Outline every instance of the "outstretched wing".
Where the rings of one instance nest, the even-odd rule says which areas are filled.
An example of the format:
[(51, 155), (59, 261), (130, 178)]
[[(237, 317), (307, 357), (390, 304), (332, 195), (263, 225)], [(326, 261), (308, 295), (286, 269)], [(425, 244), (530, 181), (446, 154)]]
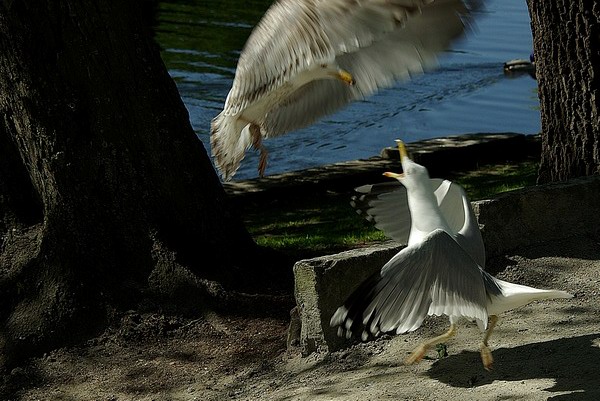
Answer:
[(406, 244), (410, 233), (411, 218), (408, 206), (407, 193), (405, 187), (396, 181), (362, 186), (354, 189), (357, 194), (352, 197), (351, 204), (359, 215), (363, 216), (367, 220), (375, 223), (375, 227), (383, 231), (386, 236), (393, 239), (399, 243)]
[[(368, 220), (375, 222), (375, 226), (384, 232), (386, 236), (400, 243), (407, 243), (410, 232), (411, 218), (408, 206), (407, 193), (405, 187), (397, 181), (362, 186), (354, 189), (358, 194), (352, 197), (351, 205), (355, 208), (357, 212)], [(466, 214), (463, 201), (466, 197), (464, 191), (459, 185), (447, 180), (435, 178), (429, 180), (433, 191), (438, 201), (442, 214), (448, 223), (453, 232), (457, 233), (464, 228)]]
[[(263, 130), (266, 136), (275, 136), (308, 125), (323, 116), (334, 112), (352, 100), (365, 98), (381, 88), (388, 87), (398, 80), (404, 80), (436, 65), (436, 55), (448, 47), (451, 41), (462, 33), (470, 10), (463, 0), (436, 0), (432, 1), (406, 0), (385, 1), (379, 0), (356, 2), (323, 0), (316, 3), (315, 16), (318, 20), (307, 18), (305, 27), (296, 33), (314, 38), (309, 47), (315, 51), (308, 59), (313, 60), (312, 64), (299, 61), (294, 57), (307, 52), (303, 50), (298, 52), (290, 47), (292, 60), (282, 60), (291, 55), (283, 51), (281, 59), (272, 61), (286, 66), (285, 76), (276, 79), (276, 87), (299, 71), (321, 63), (334, 62), (341, 68), (351, 73), (357, 83), (352, 87), (337, 80), (318, 80), (306, 85), (269, 112), (263, 124)], [(296, 40), (292, 46), (307, 46), (305, 42)], [(236, 91), (231, 100), (245, 97)], [(244, 93), (255, 93), (249, 88)], [(467, 2), (474, 8), (474, 2)]]
[(427, 315), (446, 315), (452, 318), (463, 317), (476, 320), (481, 327), (487, 327), (487, 323), (485, 273), (473, 260), (448, 234), (441, 230), (435, 230), (420, 244), (403, 249), (395, 256), (376, 274), (363, 283), (333, 315), (330, 322), (331, 326), (338, 326), (338, 335), (345, 336), (360, 335), (364, 341), (371, 335), (376, 336), (384, 332), (404, 333), (418, 329)]
[(225, 107), (229, 113), (235, 114), (249, 103), (263, 96), (267, 88), (276, 88), (299, 72), (321, 64), (333, 62), (337, 55), (367, 46), (393, 30), (405, 19), (408, 11), (415, 10), (424, 5), (425, 0), (386, 1), (380, 0), (370, 0), (360, 2), (340, 0), (281, 0), (276, 2), (269, 8), (248, 39), (239, 59), (235, 79)]
[[(421, 71), (431, 55), (447, 47), (451, 39), (462, 32), (464, 24), (462, 19), (476, 3), (472, 0), (367, 0), (363, 1), (331, 0), (279, 0), (269, 8), (250, 36), (240, 56), (233, 86), (226, 104), (227, 113), (235, 114), (249, 103), (263, 96), (267, 88), (277, 88), (297, 73), (325, 63), (330, 63), (340, 57), (339, 64), (366, 83), (357, 87), (356, 96), (364, 96), (412, 71)], [(343, 57), (360, 53), (368, 48), (364, 56)], [(374, 66), (376, 62), (395, 66)]]

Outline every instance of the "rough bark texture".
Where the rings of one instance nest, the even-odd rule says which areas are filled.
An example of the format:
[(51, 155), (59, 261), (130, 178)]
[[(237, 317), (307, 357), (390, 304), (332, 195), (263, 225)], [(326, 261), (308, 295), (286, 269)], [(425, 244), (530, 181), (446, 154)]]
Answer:
[(539, 177), (540, 182), (565, 180), (569, 178), (600, 173), (600, 5), (599, 1), (581, 0), (528, 0), (533, 32), (537, 79), (539, 84), (539, 91), (542, 125), (542, 156)]
[(237, 273), (244, 270), (244, 284), (252, 284), (250, 269), (257, 254), (256, 247), (236, 216), (230, 214), (225, 195), (203, 147), (190, 126), (187, 112), (150, 36), (142, 22), (137, 1), (28, 0), (0, 2), (0, 208), (0, 369), (26, 356), (76, 340), (102, 325), (115, 307), (127, 307), (147, 296), (149, 292), (172, 296), (186, 282), (193, 292), (198, 279), (215, 280), (234, 287)]

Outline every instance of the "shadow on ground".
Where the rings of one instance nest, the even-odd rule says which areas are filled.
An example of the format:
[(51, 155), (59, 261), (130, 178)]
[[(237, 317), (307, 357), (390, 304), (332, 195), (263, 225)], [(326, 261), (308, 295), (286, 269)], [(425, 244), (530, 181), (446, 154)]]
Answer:
[(600, 347), (598, 342), (600, 338), (600, 333), (582, 336), (529, 344), (512, 348), (503, 348), (492, 351), (495, 362), (493, 371), (488, 373), (482, 369), (479, 354), (475, 352), (465, 352), (450, 356), (435, 363), (427, 372), (428, 376), (454, 387), (470, 388), (490, 384), (497, 380), (508, 381), (519, 381), (535, 379), (551, 379), (555, 381), (555, 385), (544, 390), (551, 392), (570, 392), (569, 394), (559, 395), (549, 398), (549, 400), (567, 400), (571, 401), (600, 400)]

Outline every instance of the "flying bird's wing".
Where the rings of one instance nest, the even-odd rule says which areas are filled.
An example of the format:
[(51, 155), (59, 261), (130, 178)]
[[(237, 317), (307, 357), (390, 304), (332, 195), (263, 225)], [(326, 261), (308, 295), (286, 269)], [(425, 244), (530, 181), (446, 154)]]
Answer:
[(273, 137), (310, 125), (322, 117), (333, 113), (349, 103), (356, 98), (356, 89), (337, 79), (320, 79), (311, 81), (298, 89), (286, 98), (281, 100), (278, 105), (269, 111), (261, 126), (263, 134), (266, 138)]
[(249, 103), (258, 99), (270, 88), (276, 88), (300, 71), (304, 71), (314, 66), (334, 61), (336, 55), (353, 51), (369, 45), (389, 33), (406, 20), (409, 12), (415, 13), (429, 1), (425, 0), (372, 0), (360, 1), (334, 0), (281, 0), (276, 2), (269, 8), (248, 39), (239, 59), (235, 79), (226, 103), (228, 113), (235, 114)]
[(342, 336), (360, 335), (364, 341), (371, 335), (376, 335), (387, 332), (404, 333), (418, 329), (427, 315), (446, 315), (451, 318), (464, 317), (476, 320), (481, 327), (487, 327), (488, 315), (486, 309), (487, 296), (485, 283), (486, 277), (485, 273), (473, 260), (448, 234), (441, 230), (435, 230), (420, 244), (403, 249), (395, 256), (376, 274), (359, 286), (333, 315), (330, 322), (331, 326), (338, 326), (338, 334)]
[(339, 55), (336, 60), (341, 68), (351, 72), (356, 82), (356, 91), (358, 97), (366, 97), (383, 87), (391, 86), (395, 81), (406, 79), (436, 65), (437, 61), (436, 55), (448, 48), (451, 42), (463, 33), (472, 10), (477, 8), (477, 3), (460, 0), (435, 0), (420, 8), (417, 12), (407, 13), (401, 25), (380, 39), (374, 41), (368, 46), (363, 47), (356, 51)]
[[(376, 0), (359, 2), (321, 0), (316, 6), (319, 23), (315, 24), (312, 19), (306, 21), (306, 28), (298, 33), (319, 39), (311, 44), (311, 48), (324, 50), (315, 55), (328, 62), (335, 61), (340, 68), (351, 73), (356, 85), (350, 86), (338, 80), (329, 79), (314, 81), (306, 85), (269, 112), (263, 126), (265, 136), (274, 136), (309, 125), (321, 117), (334, 112), (353, 100), (365, 98), (382, 88), (391, 86), (395, 81), (406, 79), (436, 65), (436, 55), (448, 47), (451, 41), (464, 32), (465, 20), (471, 9), (461, 0), (436, 0), (432, 2), (415, 0), (395, 1)], [(241, 92), (235, 90), (235, 81), (231, 99), (244, 98)], [(285, 65), (296, 65), (297, 59), (287, 63), (278, 60), (272, 60)], [(290, 77), (291, 73), (287, 72), (280, 82)], [(304, 46), (304, 42), (297, 41), (293, 45)], [(249, 86), (247, 93), (253, 93)], [(252, 66), (253, 71), (259, 66)]]

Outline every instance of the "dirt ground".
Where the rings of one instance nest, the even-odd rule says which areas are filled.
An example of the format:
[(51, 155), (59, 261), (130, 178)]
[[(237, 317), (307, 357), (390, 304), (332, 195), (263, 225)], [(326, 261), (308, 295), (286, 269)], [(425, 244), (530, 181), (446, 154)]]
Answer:
[(295, 350), (286, 350), (287, 319), (275, 318), (212, 317), (194, 320), (153, 313), (127, 312), (119, 325), (80, 346), (57, 350), (14, 370), (0, 382), (8, 400), (122, 401), (127, 400), (346, 400), (594, 400), (600, 400), (600, 244), (597, 238), (577, 238), (528, 248), (493, 263), (498, 276), (503, 279), (537, 287), (563, 289), (575, 294), (575, 298), (534, 303), (503, 315), (490, 341), (495, 360), (493, 372), (483, 370), (477, 349), (482, 336), (474, 324), (463, 322), (455, 339), (448, 343), (448, 356), (439, 360), (433, 350), (424, 361), (412, 366), (405, 366), (402, 361), (419, 342), (447, 330), (447, 319), (430, 319), (418, 330), (407, 335), (385, 337), (328, 355), (312, 355), (303, 359)]

